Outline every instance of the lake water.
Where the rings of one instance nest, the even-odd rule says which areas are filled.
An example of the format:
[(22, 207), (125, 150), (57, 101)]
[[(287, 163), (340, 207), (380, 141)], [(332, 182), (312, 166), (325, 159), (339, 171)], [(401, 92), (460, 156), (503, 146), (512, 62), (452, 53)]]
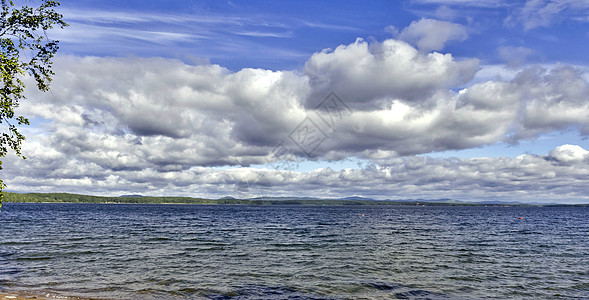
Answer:
[(68, 296), (111, 299), (480, 299), (484, 298), (519, 299), (589, 299), (589, 208), (496, 207), (330, 206), (240, 206), (64, 204), (27, 204), (5, 203), (0, 216), (0, 292), (28, 293), (55, 297)]

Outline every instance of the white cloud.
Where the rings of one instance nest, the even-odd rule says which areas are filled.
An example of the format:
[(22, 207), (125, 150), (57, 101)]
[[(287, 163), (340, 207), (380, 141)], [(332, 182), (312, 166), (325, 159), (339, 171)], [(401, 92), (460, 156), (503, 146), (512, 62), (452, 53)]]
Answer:
[(326, 31), (359, 31), (357, 27), (343, 23), (334, 24), (305, 15), (280, 15), (262, 10), (257, 10), (251, 13), (235, 13), (243, 9), (214, 9), (203, 11), (190, 7), (179, 13), (174, 13), (164, 10), (150, 12), (136, 9), (106, 10), (87, 8), (82, 9), (78, 6), (65, 4), (59, 9), (70, 26), (65, 30), (49, 30), (47, 34), (52, 38), (60, 41), (61, 53), (81, 53), (93, 55), (144, 56), (164, 55), (168, 57), (180, 58), (189, 57), (195, 53), (209, 60), (225, 62), (235, 60), (237, 65), (243, 65), (244, 59), (237, 61), (236, 57), (248, 57), (249, 66), (253, 60), (268, 66), (268, 61), (274, 61), (277, 67), (286, 61), (290, 63), (294, 61), (298, 62), (308, 56), (309, 52), (282, 44), (273, 43), (275, 38), (285, 39), (286, 44), (297, 37), (297, 29), (320, 29)]
[[(135, 157), (134, 163), (157, 169), (177, 168), (186, 169), (194, 166), (247, 165), (268, 162), (270, 153), (279, 141), (288, 139), (289, 133), (308, 116), (314, 117), (317, 124), (327, 131), (332, 130), (315, 117), (314, 108), (332, 90), (340, 95), (351, 110), (345, 117), (339, 116), (336, 130), (313, 153), (313, 157), (338, 160), (352, 156), (368, 158), (415, 154), (471, 148), (507, 140), (513, 142), (523, 139), (532, 139), (544, 133), (577, 127), (584, 135), (589, 131), (589, 105), (586, 101), (589, 85), (582, 71), (568, 66), (555, 66), (550, 70), (539, 68), (526, 69), (508, 80), (491, 80), (473, 83), (457, 92), (452, 90), (471, 81), (478, 68), (477, 60), (454, 61), (451, 55), (436, 53), (422, 54), (404, 42), (392, 40), (372, 44), (359, 40), (352, 44), (315, 54), (309, 59), (302, 73), (253, 69), (232, 72), (217, 65), (190, 66), (179, 61), (164, 59), (73, 57), (60, 57), (56, 63), (57, 74), (50, 95), (33, 95), (20, 108), (23, 112), (49, 121), (43, 124), (50, 140), (45, 141), (57, 149), (92, 160), (92, 153), (119, 151)], [(118, 169), (130, 158), (123, 155), (114, 157), (107, 163), (105, 159), (94, 163)], [(111, 149), (106, 146), (107, 142), (120, 148)]]
[(552, 150), (549, 155), (552, 158), (560, 162), (565, 163), (576, 163), (588, 160), (589, 158), (589, 151), (588, 151), (577, 145), (571, 145), (567, 144), (558, 147)]
[(585, 79), (581, 70), (568, 66), (558, 66), (551, 70), (547, 70), (539, 67), (523, 70), (513, 81), (517, 88), (522, 107), (520, 113), (519, 128), (515, 135), (515, 139), (526, 138), (533, 138), (543, 133), (555, 130), (563, 130), (569, 128), (577, 128), (585, 135), (589, 133), (589, 102), (586, 101), (589, 94), (589, 82)]
[(271, 32), (251, 31), (243, 31), (239, 32), (235, 32), (235, 34), (244, 36), (257, 37), (264, 37), (283, 38), (288, 38), (293, 36), (293, 32), (292, 31), (280, 32)]
[(520, 18), (521, 18), (524, 24), (524, 29), (527, 30), (532, 29), (538, 27), (544, 27), (549, 26), (552, 22), (554, 17), (560, 13), (564, 8), (564, 3), (560, 3), (551, 1), (549, 2), (541, 0), (528, 0), (522, 10)]
[[(507, 140), (515, 142), (555, 131), (576, 128), (583, 134), (589, 134), (589, 83), (583, 69), (560, 65), (549, 68), (527, 68), (506, 78), (472, 82), (479, 67), (478, 60), (456, 60), (449, 54), (420, 52), (405, 42), (392, 39), (378, 43), (368, 43), (362, 40), (312, 55), (302, 71), (274, 71), (259, 69), (242, 69), (236, 73), (217, 65), (188, 65), (176, 60), (152, 58), (57, 57), (55, 65), (56, 76), (49, 94), (32, 93), (19, 109), (23, 114), (34, 117), (38, 135), (29, 135), (22, 152), (30, 159), (23, 161), (6, 160), (4, 173), (12, 189), (24, 191), (49, 189), (98, 193), (103, 191), (159, 194), (165, 189), (180, 194), (215, 195), (236, 187), (245, 175), (236, 171), (215, 170), (213, 166), (246, 166), (271, 162), (273, 149), (281, 141), (289, 141), (288, 136), (305, 117), (314, 118), (329, 137), (311, 154), (312, 159), (338, 160), (356, 157), (372, 161), (376, 165), (365, 169), (338, 171), (327, 169), (305, 173), (268, 170), (266, 176), (279, 193), (287, 194), (301, 189), (320, 196), (352, 194), (352, 185), (367, 193), (433, 196), (438, 189), (447, 196), (466, 195), (471, 188), (478, 191), (477, 197), (508, 197), (511, 190), (531, 194), (543, 188), (568, 198), (582, 197), (580, 184), (568, 190), (560, 184), (565, 180), (580, 181), (586, 167), (585, 150), (568, 147), (557, 148), (547, 157), (528, 156), (520, 159), (429, 160), (410, 156), (432, 152), (471, 148)], [(336, 116), (337, 125), (329, 129), (315, 114), (314, 108), (331, 90), (339, 94), (351, 110), (344, 115)], [(289, 146), (297, 155), (306, 156), (291, 142)], [(313, 189), (319, 184), (325, 185), (325, 192)]]
[(422, 51), (428, 52), (434, 50), (442, 50), (449, 41), (465, 41), (468, 37), (468, 33), (465, 27), (459, 24), (449, 22), (423, 18), (421, 20), (412, 22), (409, 26), (402, 30), (398, 37), (400, 39), (417, 46)]
[(397, 36), (399, 34), (399, 30), (396, 27), (392, 25), (389, 25), (384, 28), (384, 31), (392, 35), (393, 36)]
[(527, 59), (530, 55), (535, 54), (533, 50), (525, 47), (501, 46), (498, 50), (499, 57), (504, 61), (511, 67), (519, 67), (525, 64)]
[[(493, 80), (475, 83), (457, 92), (452, 90), (471, 81), (478, 68), (477, 60), (454, 61), (451, 55), (436, 53), (420, 53), (404, 42), (392, 40), (371, 44), (359, 40), (352, 44), (314, 54), (307, 63), (302, 73), (249, 69), (233, 72), (216, 65), (190, 66), (178, 61), (165, 59), (62, 57), (56, 63), (57, 74), (51, 93), (36, 100), (37, 94), (20, 108), (27, 114), (50, 120), (49, 129), (53, 137), (65, 132), (55, 143), (64, 144), (62, 148), (79, 148), (66, 143), (78, 144), (88, 138), (88, 133), (112, 135), (117, 140), (126, 135), (140, 139), (148, 157), (160, 157), (152, 154), (158, 144), (176, 144), (174, 151), (189, 158), (180, 159), (184, 168), (197, 165), (254, 164), (266, 161), (269, 150), (288, 135), (331, 90), (337, 92), (352, 110), (349, 118), (342, 119), (338, 128), (315, 154), (334, 158), (352, 156), (372, 156), (379, 151), (387, 151), (392, 155), (406, 155), (475, 147), (508, 139), (513, 141), (534, 138), (543, 133), (577, 127), (584, 133), (589, 132), (587, 96), (589, 85), (581, 70), (566, 66), (557, 66), (550, 70), (539, 68), (526, 69), (509, 81)], [(92, 144), (101, 139), (93, 138), (84, 146), (96, 152), (101, 146)], [(134, 145), (135, 138), (120, 140), (124, 144)], [(211, 149), (215, 149), (212, 154), (202, 155)], [(168, 160), (158, 159), (163, 165)]]
[(131, 192), (147, 195), (177, 195), (207, 197), (219, 197), (229, 195), (240, 197), (279, 196), (298, 196), (304, 190), (306, 196), (333, 198), (359, 195), (381, 199), (426, 199), (449, 198), (463, 200), (497, 200), (579, 203), (588, 201), (586, 190), (586, 179), (589, 174), (588, 151), (576, 145), (563, 145), (553, 150), (548, 156), (524, 155), (513, 158), (506, 157), (461, 159), (437, 159), (425, 157), (410, 157), (375, 161), (379, 165), (371, 165), (358, 169), (346, 169), (335, 171), (328, 168), (312, 170), (307, 172), (264, 170), (246, 168), (218, 170), (200, 167), (163, 172), (151, 169), (133, 170), (114, 170), (107, 173), (88, 162), (77, 162), (62, 160), (63, 164), (53, 164), (54, 170), (44, 174), (34, 173), (49, 169), (43, 163), (64, 159), (60, 154), (47, 152), (43, 162), (34, 157), (32, 162), (17, 161), (22, 172), (7, 180), (12, 188), (30, 191), (46, 191), (65, 190), (73, 192), (118, 195)]
[(392, 39), (370, 44), (358, 38), (355, 43), (348, 45), (341, 45), (333, 51), (323, 51), (312, 56), (305, 65), (304, 74), (309, 77), (312, 88), (316, 95), (309, 100), (308, 107), (313, 107), (326, 95), (331, 91), (336, 91), (344, 96), (352, 105), (354, 109), (372, 109), (385, 107), (394, 99), (401, 99), (409, 101), (423, 102), (437, 91), (456, 86), (469, 82), (478, 70), (478, 60), (472, 59), (456, 62), (451, 54), (431, 53), (425, 54), (418, 51), (407, 43)]
[(585, 23), (589, 22), (587, 16), (589, 12), (589, 1), (583, 0), (537, 0), (515, 1), (493, 0), (412, 0), (411, 4), (432, 5), (439, 5), (438, 10), (435, 15), (439, 18), (443, 19), (452, 20), (453, 16), (452, 12), (446, 8), (459, 11), (469, 10), (470, 13), (477, 11), (484, 14), (494, 9), (491, 16), (496, 17), (499, 10), (508, 11), (508, 15), (504, 20), (504, 24), (510, 26), (522, 26), (525, 31), (541, 27), (547, 27), (567, 21), (571, 21)]
[(452, 6), (478, 7), (493, 7), (506, 6), (510, 2), (503, 0), (412, 0), (412, 2), (424, 4), (432, 4)]
[(523, 7), (517, 10), (517, 15), (508, 17), (507, 22), (511, 22), (514, 18), (523, 24), (524, 30), (529, 30), (540, 27), (548, 27), (555, 23), (560, 23), (565, 19), (569, 19), (583, 22), (587, 22), (578, 16), (586, 15), (589, 11), (589, 1), (563, 0), (528, 0)]
[(441, 5), (443, 6), (438, 7), (435, 12), (435, 16), (439, 19), (446, 20), (452, 20), (458, 17), (459, 13), (455, 10), (445, 5)]

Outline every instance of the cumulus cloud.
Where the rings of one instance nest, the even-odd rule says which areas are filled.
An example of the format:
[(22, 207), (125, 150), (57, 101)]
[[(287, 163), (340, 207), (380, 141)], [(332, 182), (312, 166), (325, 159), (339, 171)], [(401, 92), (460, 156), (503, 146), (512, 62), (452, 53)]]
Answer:
[(569, 66), (558, 66), (551, 70), (538, 67), (527, 69), (518, 74), (512, 82), (517, 88), (517, 93), (521, 103), (520, 117), (514, 139), (518, 140), (536, 137), (545, 132), (570, 128), (577, 128), (584, 135), (589, 134), (589, 103), (586, 98), (589, 93), (589, 83), (584, 77), (580, 70)]
[[(234, 73), (216, 65), (189, 66), (178, 61), (159, 59), (86, 58), (67, 57), (56, 60), (56, 70), (62, 70), (55, 79), (51, 93), (47, 95), (32, 95), (30, 100), (21, 107), (28, 114), (53, 121), (48, 128), (51, 138), (48, 142), (63, 151), (91, 154), (107, 147), (116, 147), (118, 151), (131, 152), (148, 163), (165, 165), (178, 164), (184, 167), (196, 165), (227, 165), (261, 163), (268, 150), (258, 148), (274, 146), (279, 135), (287, 133), (303, 114), (297, 104), (306, 92), (306, 79), (291, 72), (278, 72), (256, 69), (246, 69)], [(37, 102), (35, 97), (46, 97)]]
[[(45, 119), (46, 143), (61, 152), (91, 160), (111, 168), (147, 166), (163, 170), (178, 168), (187, 169), (194, 166), (249, 165), (272, 161), (271, 150), (282, 140), (289, 140), (297, 126), (307, 117), (311, 118), (308, 129), (324, 131), (325, 140), (314, 150), (313, 157), (321, 159), (343, 159), (351, 156), (371, 159), (383, 156), (400, 156), (476, 147), (501, 141), (517, 142), (522, 139), (532, 139), (544, 133), (576, 127), (585, 135), (589, 132), (587, 95), (589, 91), (589, 84), (581, 71), (569, 66), (557, 66), (551, 69), (536, 67), (523, 70), (510, 81), (491, 81), (476, 83), (455, 92), (456, 86), (468, 84), (479, 68), (477, 60), (456, 61), (448, 54), (420, 52), (406, 43), (393, 39), (371, 44), (359, 39), (354, 43), (314, 54), (301, 72), (248, 69), (232, 72), (218, 65), (188, 65), (176, 60), (131, 58), (61, 57), (56, 62), (57, 75), (51, 93), (44, 95), (34, 94), (21, 108), (25, 114)], [(316, 108), (332, 90), (340, 95), (348, 110), (345, 115), (336, 115), (337, 128), (318, 119)], [(110, 152), (127, 154), (101, 159), (93, 153), (105, 155)], [(296, 152), (303, 155), (296, 145), (292, 145)]]
[[(558, 66), (548, 69), (537, 67), (525, 69), (508, 81), (489, 81), (473, 84), (456, 92), (455, 87), (469, 83), (479, 68), (477, 60), (455, 61), (450, 54), (423, 53), (401, 41), (391, 39), (371, 44), (359, 39), (354, 43), (314, 54), (301, 72), (248, 69), (232, 72), (218, 65), (188, 65), (176, 60), (131, 58), (61, 57), (56, 62), (57, 75), (51, 93), (44, 95), (33, 94), (21, 108), (25, 114), (45, 119), (46, 143), (58, 151), (86, 159), (113, 169), (151, 167), (158, 170), (185, 169), (195, 166), (250, 165), (272, 161), (271, 151), (279, 142), (291, 138), (293, 130), (307, 117), (311, 118), (308, 129), (324, 130), (326, 139), (314, 150), (313, 158), (338, 160), (349, 157), (373, 158), (385, 156), (400, 156), (476, 147), (501, 141), (517, 142), (522, 139), (532, 139), (544, 133), (577, 127), (584, 135), (589, 132), (587, 95), (589, 86), (584, 73), (570, 66)], [(347, 114), (336, 116), (337, 128), (317, 117), (315, 109), (331, 91), (335, 91), (348, 108)], [(300, 155), (305, 154), (295, 145), (290, 146)]]
[(555, 148), (549, 153), (549, 157), (555, 160), (566, 164), (571, 163), (577, 163), (589, 160), (589, 151), (588, 151), (577, 145), (571, 145), (567, 144)]
[[(54, 189), (99, 193), (110, 190), (157, 194), (165, 190), (213, 195), (234, 187), (251, 176), (251, 169), (230, 170), (218, 169), (280, 162), (285, 156), (277, 157), (275, 150), (281, 141), (289, 149), (288, 159), (299, 157), (321, 160), (340, 160), (352, 157), (373, 161), (374, 167), (347, 171), (320, 170), (308, 173), (276, 171), (268, 172), (263, 181), (279, 188), (285, 194), (299, 189), (310, 190), (324, 184), (333, 195), (350, 193), (355, 181), (360, 190), (369, 193), (379, 184), (405, 195), (438, 187), (454, 191), (456, 195), (466, 192), (438, 180), (456, 175), (456, 182), (471, 185), (459, 170), (473, 168), (471, 176), (489, 186), (503, 184), (519, 191), (536, 187), (531, 176), (528, 185), (517, 185), (529, 172), (513, 160), (423, 160), (410, 156), (439, 151), (466, 149), (503, 141), (516, 142), (559, 130), (578, 129), (581, 134), (589, 135), (589, 85), (586, 74), (575, 67), (560, 65), (549, 68), (535, 67), (525, 69), (508, 80), (472, 81), (480, 66), (476, 59), (455, 60), (450, 54), (420, 52), (406, 42), (393, 39), (371, 43), (359, 39), (354, 43), (315, 53), (300, 71), (276, 71), (246, 68), (236, 72), (217, 65), (188, 65), (177, 60), (154, 58), (57, 57), (55, 65), (56, 75), (50, 93), (42, 94), (32, 92), (19, 108), (23, 114), (33, 117), (36, 129), (22, 149), (28, 161), (7, 160), (3, 174), (11, 188), (25, 191)], [(550, 171), (565, 176), (577, 176), (560, 170), (571, 170), (587, 161), (577, 159), (582, 151), (566, 148), (556, 148), (548, 157), (529, 157), (525, 160)], [(307, 149), (301, 143), (309, 141), (313, 132), (322, 134), (318, 143)], [(515, 166), (513, 179), (505, 179), (505, 170), (496, 165)], [(339, 98), (328, 103), (322, 102), (332, 91)], [(345, 111), (329, 111), (339, 101)]]
[(452, 41), (465, 41), (468, 37), (468, 33), (465, 27), (459, 24), (449, 22), (423, 18), (421, 20), (412, 22), (408, 27), (402, 30), (398, 37), (399, 39), (410, 43), (417, 46), (419, 50), (427, 52), (434, 50), (442, 50), (447, 42)]
[(344, 96), (353, 109), (368, 110), (383, 109), (390, 105), (394, 99), (401, 99), (418, 103), (423, 102), (438, 91), (461, 85), (470, 81), (478, 70), (479, 62), (475, 58), (456, 62), (451, 54), (431, 53), (423, 54), (410, 45), (402, 41), (391, 39), (370, 44), (358, 38), (354, 44), (338, 46), (335, 50), (316, 53), (308, 60), (303, 70), (305, 74), (309, 79), (313, 93), (308, 100), (307, 107), (313, 107), (319, 103), (321, 99), (331, 91), (336, 91)]
[[(304, 190), (306, 196), (333, 198), (355, 195), (385, 199), (451, 198), (461, 200), (484, 200), (495, 199), (519, 201), (580, 203), (589, 200), (586, 193), (586, 180), (589, 175), (588, 151), (576, 145), (563, 145), (551, 151), (549, 155), (523, 155), (513, 158), (506, 157), (461, 159), (451, 158), (444, 159), (415, 156), (411, 157), (377, 160), (373, 164), (357, 169), (345, 169), (337, 171), (325, 168), (305, 172), (281, 170), (242, 168), (236, 169), (216, 169), (200, 167), (164, 172), (148, 169), (138, 171), (128, 170), (119, 170), (106, 173), (93, 163), (69, 161), (58, 153), (47, 152), (41, 161), (37, 156), (29, 162), (16, 161), (21, 172), (8, 180), (12, 188), (39, 191), (67, 190), (73, 192), (115, 195), (131, 192), (149, 195), (176, 195), (210, 197), (219, 197), (229, 195), (240, 197), (297, 196)], [(52, 169), (43, 165), (53, 162)]]

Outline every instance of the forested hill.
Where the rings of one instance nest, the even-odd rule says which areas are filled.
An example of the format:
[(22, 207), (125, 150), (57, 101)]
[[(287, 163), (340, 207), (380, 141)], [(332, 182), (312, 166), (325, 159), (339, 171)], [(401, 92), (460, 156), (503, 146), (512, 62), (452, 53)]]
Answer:
[(148, 204), (205, 204), (228, 205), (471, 205), (466, 203), (428, 203), (417, 201), (389, 201), (367, 200), (333, 199), (319, 199), (307, 198), (303, 199), (295, 198), (242, 199), (235, 199), (230, 197), (218, 199), (210, 199), (186, 197), (147, 197), (135, 195), (116, 197), (109, 197), (62, 193), (24, 193), (26, 194), (5, 192), (4, 202), (52, 203), (113, 203)]
[(589, 206), (589, 204), (575, 204), (571, 205), (561, 204), (529, 204), (513, 202), (462, 202), (449, 199), (427, 200), (407, 200), (403, 201), (395, 200), (377, 200), (353, 197), (338, 199), (299, 198), (279, 197), (244, 199), (237, 199), (230, 197), (226, 197), (218, 199), (211, 199), (187, 197), (149, 197), (137, 195), (128, 195), (117, 197), (96, 196), (65, 193), (18, 193), (4, 192), (4, 197), (3, 202), (51, 203), (98, 203), (133, 204), (191, 204), (214, 205), (408, 205), (431, 206), (527, 206)]
[(154, 197), (132, 196), (112, 197), (98, 196), (64, 193), (24, 193), (26, 194), (5, 192), (3, 202), (18, 202), (41, 203), (124, 203), (147, 204), (160, 204), (164, 203), (173, 204), (243, 204), (242, 200), (230, 199), (208, 199), (185, 197)]

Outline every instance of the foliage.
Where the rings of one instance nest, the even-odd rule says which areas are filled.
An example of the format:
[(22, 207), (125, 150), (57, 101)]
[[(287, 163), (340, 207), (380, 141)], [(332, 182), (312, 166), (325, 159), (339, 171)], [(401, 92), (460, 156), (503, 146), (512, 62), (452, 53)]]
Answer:
[(336, 205), (406, 205), (449, 206), (473, 206), (477, 204), (469, 203), (420, 202), (414, 201), (389, 201), (367, 200), (350, 200), (328, 199), (290, 199), (286, 198), (282, 199), (235, 199), (231, 198), (211, 199), (184, 197), (143, 197), (139, 196), (125, 197), (108, 197), (63, 193), (31, 193), (23, 194), (7, 192), (5, 202), (49, 203), (105, 203), (128, 204), (189, 204), (212, 205), (315, 205), (319, 206)]
[[(0, 114), (0, 122), (7, 131), (0, 134), (0, 157), (5, 157), (10, 148), (20, 157), (25, 158), (21, 152), (21, 144), (25, 138), (18, 130), (17, 125), (29, 125), (29, 120), (23, 116), (15, 115), (15, 108), (19, 107), (19, 102), (25, 99), (24, 91), (25, 87), (24, 79), (27, 75), (32, 77), (40, 91), (48, 91), (51, 78), (54, 74), (52, 70), (52, 59), (58, 49), (58, 41), (49, 39), (45, 32), (55, 26), (63, 28), (68, 25), (63, 20), (63, 16), (53, 9), (61, 4), (57, 1), (41, 0), (39, 6), (35, 8), (25, 5), (17, 5), (13, 0), (0, 0), (1, 5), (0, 14)], [(4, 185), (0, 179), (0, 201)], [(3, 164), (0, 160), (0, 171)]]

